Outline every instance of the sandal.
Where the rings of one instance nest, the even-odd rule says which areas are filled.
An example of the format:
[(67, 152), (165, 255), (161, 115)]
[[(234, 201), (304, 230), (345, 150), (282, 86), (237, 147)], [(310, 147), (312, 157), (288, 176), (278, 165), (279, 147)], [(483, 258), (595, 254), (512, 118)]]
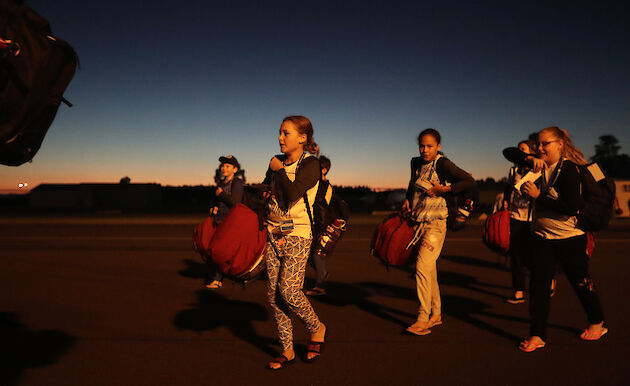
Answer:
[(427, 328), (420, 328), (411, 326), (407, 328), (406, 331), (414, 335), (422, 336), (427, 335), (431, 333), (431, 329)]
[(311, 289), (306, 291), (305, 294), (311, 296), (319, 296), (326, 295), (327, 293), (325, 289), (320, 287), (314, 287)]
[[(315, 360), (320, 356), (326, 342), (322, 341), (320, 342), (311, 340), (309, 343), (307, 351), (306, 361), (310, 363), (311, 363)], [(324, 333), (324, 340), (326, 336), (327, 332), (328, 334), (328, 329), (326, 326), (326, 329)], [(315, 355), (309, 359), (308, 355), (311, 354), (317, 354)]]
[[(290, 365), (294, 362), (295, 358), (294, 356), (294, 358), (290, 360), (284, 355), (280, 355), (280, 356), (275, 358), (268, 364), (267, 369), (274, 371), (279, 370), (285, 367)], [(275, 364), (276, 363), (280, 365), (278, 368), (271, 367), (271, 364)]]
[(608, 328), (602, 327), (600, 331), (594, 332), (589, 332), (587, 329), (582, 332), (580, 336), (580, 339), (590, 341), (594, 341), (598, 340), (604, 335), (608, 332)]
[(441, 317), (437, 319), (431, 319), (429, 320), (429, 324), (428, 328), (430, 328), (436, 326), (442, 325), (443, 321), (442, 323)]
[(205, 288), (208, 289), (220, 289), (223, 285), (223, 283), (221, 281), (215, 280), (210, 283), (205, 285)]
[(522, 341), (519, 346), (519, 350), (523, 351), (524, 352), (532, 352), (538, 349), (546, 347), (544, 346), (547, 344), (543, 341), (534, 343), (526, 339), (526, 340)]
[[(306, 361), (310, 363), (314, 361), (320, 356), (325, 344), (325, 342), (310, 341), (308, 347)], [(309, 360), (308, 355), (309, 354), (317, 354), (312, 357)]]

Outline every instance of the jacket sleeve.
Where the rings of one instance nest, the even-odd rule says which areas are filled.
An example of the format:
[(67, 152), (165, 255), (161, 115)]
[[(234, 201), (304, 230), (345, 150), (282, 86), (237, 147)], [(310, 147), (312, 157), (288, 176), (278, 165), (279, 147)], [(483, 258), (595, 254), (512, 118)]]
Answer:
[(303, 160), (297, 171), (295, 181), (291, 182), (283, 168), (274, 173), (274, 177), (276, 189), (282, 191), (282, 196), (289, 202), (295, 201), (302, 197), (304, 194), (318, 182), (321, 176), (321, 170), (319, 160), (315, 157), (308, 157)]
[(467, 172), (463, 170), (457, 166), (451, 161), (447, 158), (443, 157), (442, 166), (441, 168), (443, 173), (444, 178), (451, 183), (451, 189), (453, 194), (458, 194), (462, 192), (468, 192), (472, 191), (476, 187), (476, 183), (472, 176)]
[(224, 202), (228, 208), (231, 208), (242, 201), (244, 188), (243, 185), (243, 181), (239, 178), (234, 178), (232, 182), (231, 193), (229, 196), (226, 192), (222, 192), (218, 197), (219, 201)]
[(269, 185), (271, 184), (272, 177), (274, 172), (269, 168), (268, 168), (266, 172), (264, 180), (263, 179), (262, 184)]
[(503, 156), (509, 161), (519, 166), (524, 167), (529, 167), (531, 166), (525, 158), (531, 154), (526, 153), (515, 147), (509, 147), (503, 150)]
[(557, 200), (547, 196), (545, 191), (541, 192), (536, 200), (536, 204), (553, 210), (562, 214), (571, 216), (576, 215), (583, 204), (580, 192), (580, 184), (581, 178), (577, 166), (570, 162), (565, 162), (561, 170), (555, 185), (553, 186), (558, 194)]

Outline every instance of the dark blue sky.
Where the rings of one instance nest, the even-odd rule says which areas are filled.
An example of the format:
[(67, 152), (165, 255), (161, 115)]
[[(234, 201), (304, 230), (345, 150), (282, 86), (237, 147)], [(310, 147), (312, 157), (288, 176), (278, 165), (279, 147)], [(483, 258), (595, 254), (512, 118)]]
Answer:
[(25, 180), (32, 187), (41, 182), (115, 182), (127, 175), (135, 182), (156, 182), (173, 185), (210, 183), (220, 155), (233, 154), (238, 157), (252, 183), (262, 180), (270, 156), (278, 152), (277, 131), (284, 115), (304, 114), (313, 120), (316, 140), (333, 163), (330, 177), (335, 184), (398, 187), (406, 186), (410, 158), (418, 153), (415, 138), (420, 130), (432, 126), (442, 132), (444, 153), (477, 178), (504, 176), (510, 164), (501, 157), (502, 149), (549, 125), (565, 127), (587, 156), (591, 156), (600, 135), (613, 134), (619, 139), (623, 152), (630, 153), (630, 42), (629, 11), (622, 3), (584, 2), (571, 7), (500, 2), (451, 1), (436, 3), (384, 1), (295, 2), (251, 1), (189, 1), (185, 2), (32, 0), (26, 2), (51, 22), (53, 33), (74, 45), (82, 64), (65, 95), (76, 107), (62, 107), (33, 163), (16, 168), (0, 168), (0, 189), (8, 189)]

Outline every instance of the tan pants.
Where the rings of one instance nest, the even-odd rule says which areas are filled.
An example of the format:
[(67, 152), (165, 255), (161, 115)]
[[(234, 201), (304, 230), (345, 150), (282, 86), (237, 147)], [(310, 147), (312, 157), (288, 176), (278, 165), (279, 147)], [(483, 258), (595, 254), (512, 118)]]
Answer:
[(446, 220), (434, 220), (429, 222), (420, 223), (420, 238), (418, 242), (419, 248), (416, 264), (416, 285), (418, 298), (421, 304), (419, 310), (418, 321), (428, 321), (431, 315), (436, 316), (441, 315), (441, 305), (440, 292), (437, 277), (437, 269), (436, 262), (441, 252), (446, 234)]

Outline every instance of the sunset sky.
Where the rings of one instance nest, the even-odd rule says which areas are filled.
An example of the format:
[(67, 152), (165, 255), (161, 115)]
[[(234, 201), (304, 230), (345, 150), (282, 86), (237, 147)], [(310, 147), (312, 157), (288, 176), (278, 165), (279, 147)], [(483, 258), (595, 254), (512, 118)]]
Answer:
[(19, 167), (0, 166), (0, 192), (16, 191), (19, 182), (27, 182), (31, 189), (40, 183), (117, 182), (126, 175), (134, 182), (156, 182), (165, 185), (210, 185), (220, 155), (234, 154), (246, 171), (247, 182), (261, 182), (271, 156), (278, 153), (277, 136), (282, 117), (296, 113), (311, 118), (322, 153), (332, 158), (331, 181), (339, 185), (365, 185), (382, 188), (407, 186), (410, 157), (417, 155), (416, 134), (430, 126), (442, 132), (442, 151), (476, 178), (505, 176), (510, 165), (501, 155), (502, 148), (512, 146), (532, 132), (554, 124), (567, 129), (586, 156), (592, 156), (599, 136), (612, 133), (620, 142), (622, 153), (630, 153), (630, 11), (622, 2), (567, 7), (519, 2), (444, 1), (440, 2), (366, 1), (207, 1), (162, 2), (133, 0), (115, 1), (26, 0), (31, 7), (50, 20), (54, 35), (68, 41), (79, 54), (81, 67), (64, 95), (75, 107), (62, 106), (33, 162)]

